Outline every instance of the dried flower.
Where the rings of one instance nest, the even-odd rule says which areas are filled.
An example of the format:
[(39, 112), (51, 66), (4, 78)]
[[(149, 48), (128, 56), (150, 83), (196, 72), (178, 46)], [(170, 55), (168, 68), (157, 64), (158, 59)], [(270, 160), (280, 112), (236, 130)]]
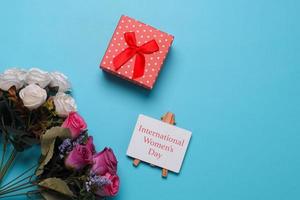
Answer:
[(94, 190), (97, 190), (98, 188), (102, 188), (103, 186), (111, 184), (111, 180), (108, 177), (104, 176), (99, 176), (94, 173), (91, 173), (89, 177), (88, 177), (86, 182), (85, 185), (88, 192), (90, 192)]
[(59, 149), (59, 154), (61, 158), (63, 158), (65, 154), (69, 153), (72, 149), (73, 147), (72, 140), (69, 138), (68, 138), (64, 140), (62, 144), (58, 147)]
[(97, 196), (104, 197), (109, 197), (114, 196), (118, 193), (119, 189), (119, 183), (120, 185), (119, 177), (115, 174), (106, 173), (105, 175), (100, 177), (100, 179), (104, 180), (103, 182), (107, 183), (96, 188), (94, 192)]

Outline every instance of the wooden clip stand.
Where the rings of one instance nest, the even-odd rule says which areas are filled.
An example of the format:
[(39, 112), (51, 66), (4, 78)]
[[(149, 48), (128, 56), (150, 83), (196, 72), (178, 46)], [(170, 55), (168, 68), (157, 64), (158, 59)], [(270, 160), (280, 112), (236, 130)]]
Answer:
[[(161, 120), (166, 123), (168, 123), (173, 125), (177, 124), (175, 122), (175, 115), (173, 113), (169, 112), (167, 112), (162, 118), (161, 116)], [(168, 170), (163, 168), (162, 169), (162, 176), (163, 178), (167, 178), (168, 174)], [(136, 168), (140, 163), (141, 161), (138, 159), (135, 159), (133, 160), (133, 164)]]

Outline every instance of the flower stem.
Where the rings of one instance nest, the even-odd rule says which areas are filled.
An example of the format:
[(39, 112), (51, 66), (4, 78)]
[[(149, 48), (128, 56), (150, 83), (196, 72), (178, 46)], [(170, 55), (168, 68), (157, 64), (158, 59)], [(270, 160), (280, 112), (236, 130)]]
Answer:
[(4, 130), (2, 133), (3, 146), (2, 153), (0, 168), (1, 172), (2, 170), (2, 168), (4, 163), (6, 151), (7, 143), (8, 141), (6, 136), (6, 132)]
[(18, 185), (9, 189), (2, 190), (0, 193), (0, 197), (1, 196), (5, 194), (12, 193), (12, 192), (22, 190), (26, 188), (36, 186), (37, 184), (38, 183), (34, 181), (30, 181), (29, 179), (29, 181)]
[(7, 186), (4, 188), (0, 190), (0, 196), (1, 194), (1, 193), (14, 189), (16, 189), (17, 188), (25, 185), (31, 183), (31, 180), (29, 179), (28, 182), (22, 183), (24, 181), (29, 178), (30, 178), (34, 175), (29, 175), (31, 176), (25, 177), (25, 178), (14, 183), (8, 186)]
[[(24, 178), (21, 177), (23, 177), (29, 172), (37, 166), (38, 165), (35, 165), (25, 171), (15, 178), (10, 181), (4, 185), (0, 187), (0, 192), (1, 192), (7, 189), (12, 187), (13, 186), (18, 185), (16, 184), (20, 183), (29, 178), (31, 179), (34, 175), (35, 174), (32, 174)], [(21, 178), (22, 178), (21, 180), (17, 180)]]
[(25, 197), (25, 195), (29, 197), (30, 194), (40, 194), (41, 191), (39, 190), (34, 190), (25, 192), (22, 193), (12, 194), (1, 196), (0, 195), (0, 199), (8, 198), (12, 197), (23, 196), (24, 195)]
[(5, 164), (3, 168), (1, 169), (0, 178), (0, 183), (1, 183), (7, 172), (11, 166), (15, 159), (17, 154), (17, 150), (14, 148), (10, 155), (8, 160)]
[(0, 197), (4, 195), (6, 195), (14, 192), (23, 190), (29, 188), (36, 186), (36, 185), (30, 182), (28, 182), (28, 183), (20, 185), (20, 187), (14, 188), (0, 193)]

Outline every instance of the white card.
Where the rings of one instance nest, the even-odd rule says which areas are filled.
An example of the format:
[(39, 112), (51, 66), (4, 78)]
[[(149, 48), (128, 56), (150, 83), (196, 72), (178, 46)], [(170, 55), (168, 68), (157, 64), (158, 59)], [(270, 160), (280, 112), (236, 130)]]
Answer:
[(129, 146), (127, 150), (127, 155), (131, 157), (136, 158), (140, 160), (169, 170), (174, 172), (179, 173), (190, 139), (192, 133), (189, 131), (166, 123), (159, 120), (154, 119), (144, 115), (139, 115)]

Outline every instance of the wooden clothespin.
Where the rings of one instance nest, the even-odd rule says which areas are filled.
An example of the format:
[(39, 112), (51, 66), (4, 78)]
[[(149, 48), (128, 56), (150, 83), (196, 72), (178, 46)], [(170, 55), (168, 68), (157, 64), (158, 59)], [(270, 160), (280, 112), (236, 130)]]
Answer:
[[(175, 119), (175, 115), (173, 113), (169, 112), (168, 112), (163, 116), (162, 115), (161, 120), (166, 123), (168, 123), (174, 125), (176, 124)], [(167, 178), (168, 174), (168, 170), (163, 168), (162, 169), (162, 176), (163, 178)], [(135, 159), (133, 160), (133, 164), (136, 168), (140, 163), (141, 161), (138, 159)]]

